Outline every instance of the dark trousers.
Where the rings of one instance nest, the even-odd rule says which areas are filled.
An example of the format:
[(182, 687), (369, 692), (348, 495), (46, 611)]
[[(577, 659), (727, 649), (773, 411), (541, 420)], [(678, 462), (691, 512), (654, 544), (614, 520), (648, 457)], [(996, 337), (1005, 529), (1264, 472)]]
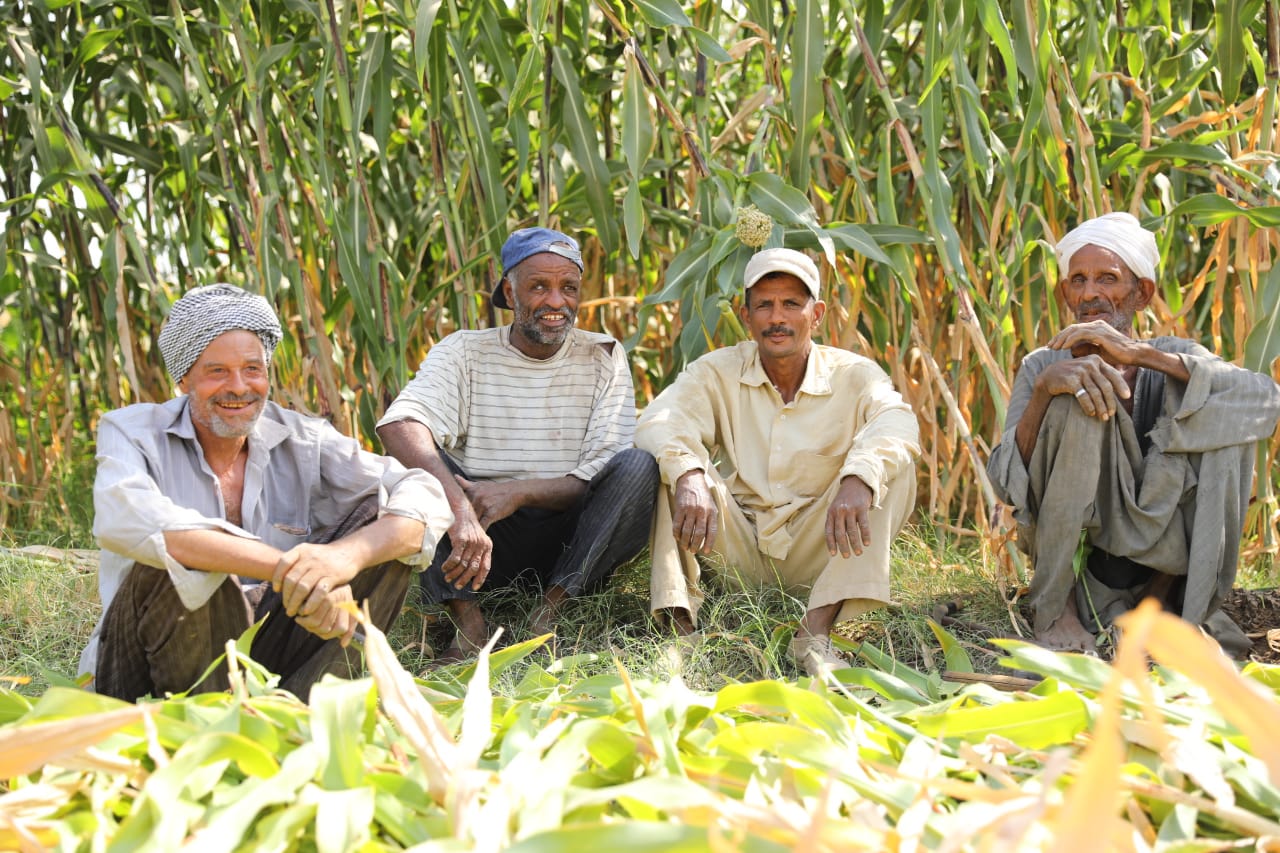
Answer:
[[(546, 589), (557, 585), (572, 595), (601, 588), (615, 568), (647, 546), (659, 479), (658, 466), (650, 453), (633, 448), (618, 452), (591, 481), (575, 505), (563, 511), (526, 507), (490, 525), (487, 532), (493, 542), (492, 567), (483, 589), (496, 589), (522, 580)], [(471, 589), (458, 589), (444, 579), (441, 567), (453, 548), (447, 535), (438, 547), (433, 564), (420, 576), (424, 596), (430, 604), (477, 597)], [(466, 473), (445, 455), (445, 461), (453, 472), (465, 477)]]
[[(166, 693), (219, 691), (229, 688), (226, 664), (220, 664), (207, 678), (199, 679), (215, 658), (223, 653), (227, 640), (235, 640), (255, 621), (266, 617), (251, 646), (250, 657), (283, 678), (280, 686), (306, 701), (312, 684), (327, 672), (346, 678), (357, 677), (364, 666), (359, 652), (351, 646), (344, 650), (337, 639), (324, 640), (301, 627), (285, 612), (281, 596), (268, 586), (255, 608), (234, 578), (229, 576), (202, 607), (190, 612), (182, 603), (166, 571), (136, 564), (108, 607), (101, 633), (95, 684), (97, 692), (132, 702), (145, 695), (162, 696)], [(360, 572), (350, 585), (356, 603), (367, 601), (374, 624), (385, 631), (399, 614), (409, 586), (410, 568), (394, 560)], [(377, 498), (372, 496), (320, 541), (333, 542), (377, 519)]]

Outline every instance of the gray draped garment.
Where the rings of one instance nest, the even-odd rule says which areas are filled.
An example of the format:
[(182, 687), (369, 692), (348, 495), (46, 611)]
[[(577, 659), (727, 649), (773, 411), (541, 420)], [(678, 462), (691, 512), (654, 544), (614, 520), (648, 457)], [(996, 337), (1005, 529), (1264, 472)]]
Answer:
[(1161, 351), (1178, 355), (1191, 375), (1187, 383), (1170, 380), (1160, 371), (1140, 369), (1134, 393), (1132, 417), (1121, 408), (1109, 422), (1089, 417), (1071, 395), (1059, 395), (1049, 405), (1029, 464), (1024, 465), (1015, 440), (1016, 427), (1031, 398), (1036, 377), (1051, 364), (1071, 357), (1069, 352), (1040, 348), (1023, 359), (1009, 402), (1005, 431), (986, 466), (999, 499), (1014, 508), (1020, 546), (1031, 556), (1034, 568), (1029, 601), (1035, 613), (1035, 630), (1044, 631), (1059, 617), (1074, 590), (1084, 624), (1094, 630), (1135, 604), (1143, 586), (1116, 590), (1084, 571), (1084, 584), (1076, 584), (1073, 563), (1082, 530), (1090, 546), (1162, 573), (1183, 578), (1181, 614), (1188, 622), (1205, 627), (1230, 653), (1238, 656), (1248, 650), (1248, 639), (1219, 608), (1235, 581), (1245, 511), (1251, 494), (1256, 441), (1271, 437), (1280, 414), (1280, 389), (1271, 378), (1231, 365), (1190, 340), (1163, 336), (1146, 342)]

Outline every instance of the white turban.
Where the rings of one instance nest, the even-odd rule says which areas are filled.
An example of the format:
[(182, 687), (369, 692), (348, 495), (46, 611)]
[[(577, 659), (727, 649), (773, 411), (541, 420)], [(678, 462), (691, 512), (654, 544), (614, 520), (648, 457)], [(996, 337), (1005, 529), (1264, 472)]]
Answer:
[(1157, 280), (1156, 270), (1160, 257), (1154, 234), (1141, 227), (1137, 219), (1128, 213), (1117, 212), (1106, 214), (1084, 222), (1068, 233), (1057, 243), (1056, 254), (1060, 279), (1066, 277), (1071, 259), (1075, 252), (1088, 244), (1113, 251), (1137, 277)]
[(172, 305), (168, 318), (159, 335), (158, 344), (167, 369), (176, 383), (183, 378), (206, 348), (214, 339), (228, 331), (245, 330), (256, 334), (262, 342), (268, 367), (275, 348), (282, 338), (282, 330), (276, 314), (265, 298), (229, 284), (215, 284), (193, 289)]

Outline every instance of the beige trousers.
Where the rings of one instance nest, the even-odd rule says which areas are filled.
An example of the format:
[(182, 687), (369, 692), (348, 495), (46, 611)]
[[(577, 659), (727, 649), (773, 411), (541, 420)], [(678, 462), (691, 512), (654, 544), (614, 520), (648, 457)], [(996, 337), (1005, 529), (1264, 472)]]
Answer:
[[(869, 513), (871, 544), (859, 555), (829, 556), (825, 535), (826, 515), (841, 484), (837, 479), (818, 500), (791, 518), (792, 545), (785, 559), (776, 559), (760, 552), (754, 524), (732, 497), (723, 479), (713, 470), (705, 475), (719, 512), (718, 531), (711, 554), (704, 558), (726, 577), (746, 588), (778, 583), (789, 591), (809, 590), (808, 610), (842, 603), (836, 622), (844, 621), (887, 604), (890, 597), (890, 545), (914, 507), (916, 488), (914, 470), (905, 472), (889, 482), (880, 505)], [(679, 547), (673, 533), (673, 487), (663, 486), (659, 491), (651, 537), (651, 612), (685, 608), (695, 620), (705, 596), (700, 587), (701, 567), (693, 555)]]

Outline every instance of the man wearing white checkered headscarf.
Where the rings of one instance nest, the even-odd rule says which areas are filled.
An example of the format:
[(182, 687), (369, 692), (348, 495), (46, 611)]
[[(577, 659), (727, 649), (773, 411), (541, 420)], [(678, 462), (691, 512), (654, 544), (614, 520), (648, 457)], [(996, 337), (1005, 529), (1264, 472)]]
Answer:
[(254, 333), (262, 343), (267, 367), (282, 336), (281, 326), (275, 313), (265, 298), (229, 284), (220, 283), (192, 289), (174, 304), (158, 338), (159, 347), (167, 369), (175, 383), (182, 380), (200, 355), (213, 340), (228, 331), (245, 330)]
[(409, 585), (410, 565), (424, 566), (453, 519), (436, 478), (366, 451), (323, 420), (288, 411), (267, 400), (269, 361), (283, 333), (268, 301), (229, 284), (195, 288), (175, 303), (158, 340), (162, 358), (182, 395), (162, 404), (136, 404), (103, 415), (98, 434), (94, 532), (102, 550), (99, 573), (104, 613), (81, 659), (81, 672), (92, 673), (97, 691), (130, 701), (145, 695), (221, 689), (228, 684), (225, 664), (200, 680), (217, 656), (256, 619), (265, 619), (250, 648), (251, 657), (282, 677), (282, 686), (305, 698), (313, 682), (326, 672), (349, 676), (359, 671), (359, 658), (345, 651), (357, 628), (347, 603), (367, 602), (374, 623), (385, 629), (398, 613)]
[[(1157, 239), (1128, 213), (1112, 213), (1084, 222), (1057, 242), (1059, 294), (1074, 322), (1022, 361), (1008, 406), (1004, 432), (987, 468), (1000, 500), (1014, 509), (1019, 544), (1033, 558), (1034, 572), (1029, 598), (1036, 640), (1051, 648), (1092, 652), (1115, 617), (1149, 594), (1209, 633), (1234, 657), (1248, 653), (1250, 641), (1221, 608), (1235, 581), (1242, 526), (1251, 491), (1256, 442), (1271, 436), (1280, 415), (1280, 390), (1270, 378), (1226, 363), (1195, 342), (1177, 337), (1138, 338), (1134, 321), (1154, 298), (1159, 257)], [(1087, 565), (1077, 580), (1074, 568), (1083, 530)]]

